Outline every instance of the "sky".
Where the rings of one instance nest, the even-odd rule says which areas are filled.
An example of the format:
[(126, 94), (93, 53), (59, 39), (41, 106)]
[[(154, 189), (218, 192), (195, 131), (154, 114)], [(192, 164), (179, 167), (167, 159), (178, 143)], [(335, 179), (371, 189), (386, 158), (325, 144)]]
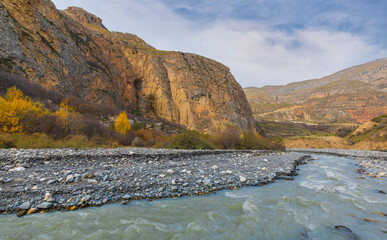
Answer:
[(64, 9), (70, 6), (80, 7), (102, 18), (104, 25), (111, 31), (134, 33), (156, 48), (162, 50), (170, 50), (195, 53), (218, 61), (229, 67), (238, 82), (244, 87), (261, 87), (265, 85), (280, 85), (303, 80), (320, 78), (349, 67), (387, 56), (387, 0), (381, 0), (108, 0), (53, 0), (58, 9)]

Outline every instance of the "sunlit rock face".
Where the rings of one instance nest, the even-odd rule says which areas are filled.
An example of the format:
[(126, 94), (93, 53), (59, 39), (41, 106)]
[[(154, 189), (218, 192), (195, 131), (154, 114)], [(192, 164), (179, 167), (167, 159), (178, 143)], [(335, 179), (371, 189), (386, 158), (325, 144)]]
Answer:
[(160, 51), (152, 47), (134, 34), (111, 32), (104, 27), (101, 19), (79, 8), (72, 7), (60, 12), (50, 0), (2, 0), (0, 4), (0, 65), (4, 68), (22, 75), (31, 80), (39, 83), (46, 87), (56, 89), (63, 93), (80, 97), (96, 102), (129, 110), (139, 109), (144, 116), (166, 120), (194, 129), (210, 132), (219, 130), (228, 125), (233, 125), (241, 129), (250, 130), (254, 128), (252, 113), (243, 91), (226, 66), (207, 58), (198, 55), (178, 52)]

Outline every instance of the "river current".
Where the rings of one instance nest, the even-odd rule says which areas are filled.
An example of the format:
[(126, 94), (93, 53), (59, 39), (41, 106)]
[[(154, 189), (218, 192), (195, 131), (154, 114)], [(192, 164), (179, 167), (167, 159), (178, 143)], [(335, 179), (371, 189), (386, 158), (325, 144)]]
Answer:
[[(378, 193), (378, 190), (387, 190), (387, 178), (372, 178), (356, 173), (355, 162), (351, 159), (328, 156), (317, 156), (319, 160), (299, 167), (299, 175), (292, 181), (280, 180), (262, 187), (247, 187), (242, 189), (221, 191), (215, 194), (153, 201), (133, 201), (126, 205), (116, 204), (83, 209), (72, 212), (56, 212), (30, 215), (20, 218), (13, 215), (0, 215), (0, 239), (141, 239), (332, 239), (355, 239), (354, 234), (360, 239), (387, 239), (387, 217), (374, 212), (387, 213), (387, 195)], [(343, 228), (335, 229), (335, 225), (342, 225), (352, 230), (353, 234)], [(366, 221), (365, 218), (378, 221)]]

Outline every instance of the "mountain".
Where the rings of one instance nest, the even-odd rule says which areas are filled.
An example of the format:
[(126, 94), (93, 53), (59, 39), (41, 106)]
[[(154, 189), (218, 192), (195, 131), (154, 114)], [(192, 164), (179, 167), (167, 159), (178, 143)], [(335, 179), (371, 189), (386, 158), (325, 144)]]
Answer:
[(245, 88), (244, 90), (253, 110), (254, 118), (259, 121), (263, 120), (281, 122), (290, 121), (295, 122), (318, 123), (364, 123), (376, 117), (387, 113), (387, 58), (384, 58), (349, 68), (323, 78), (291, 83), (284, 86), (267, 86), (260, 88)]
[(145, 117), (165, 120), (191, 128), (207, 132), (213, 131), (232, 125), (242, 129), (251, 130), (255, 127), (251, 110), (241, 86), (237, 83), (227, 67), (213, 60), (195, 54), (157, 50), (135, 35), (109, 31), (102, 23), (100, 18), (79, 8), (71, 7), (63, 11), (58, 10), (50, 0), (1, 0), (0, 6), (0, 66), (13, 73), (19, 74), (50, 89), (54, 89), (63, 93), (108, 106), (115, 106), (128, 111), (140, 112)]

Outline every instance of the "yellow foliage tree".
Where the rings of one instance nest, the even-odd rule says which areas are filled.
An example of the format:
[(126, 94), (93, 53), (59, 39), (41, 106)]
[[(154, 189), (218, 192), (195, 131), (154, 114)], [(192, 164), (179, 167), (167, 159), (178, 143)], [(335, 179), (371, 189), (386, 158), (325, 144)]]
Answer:
[(115, 122), (114, 128), (115, 126), (115, 131), (122, 134), (126, 134), (131, 128), (131, 125), (129, 121), (126, 113), (125, 112), (121, 112), (117, 118)]
[(66, 101), (65, 101), (60, 104), (60, 108), (58, 112), (57, 110), (54, 114), (62, 125), (62, 126), (67, 127), (69, 126), (69, 117), (72, 111), (72, 110), (68, 105)]
[(3, 132), (20, 134), (24, 131), (26, 127), (20, 122), (26, 114), (33, 111), (35, 117), (39, 118), (46, 114), (50, 113), (41, 103), (33, 101), (28, 97), (24, 96), (22, 92), (15, 87), (13, 87), (8, 89), (6, 94), (3, 99), (0, 95), (0, 131)]
[(82, 123), (81, 122), (81, 118), (80, 114), (76, 112), (74, 108), (68, 105), (67, 101), (65, 99), (60, 105), (60, 109), (54, 113), (54, 117), (55, 115), (58, 123), (63, 127), (69, 130), (72, 134), (76, 133), (79, 129)]

